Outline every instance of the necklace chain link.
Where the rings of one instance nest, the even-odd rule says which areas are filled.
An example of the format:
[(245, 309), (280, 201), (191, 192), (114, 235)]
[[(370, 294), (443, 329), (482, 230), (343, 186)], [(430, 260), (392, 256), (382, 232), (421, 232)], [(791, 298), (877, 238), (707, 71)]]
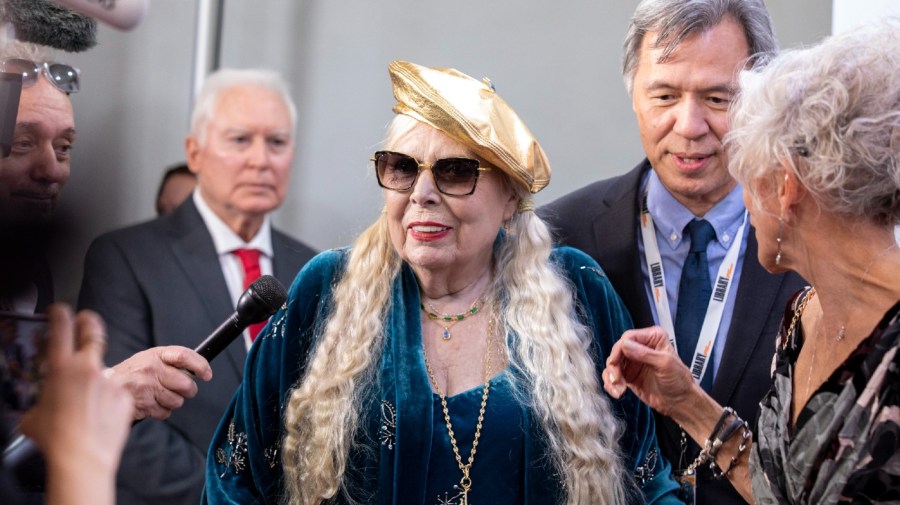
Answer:
[(466, 465), (464, 464), (460, 453), (452, 426), (445, 394), (437, 383), (434, 373), (423, 347), (423, 354), (427, 372), (433, 387), (440, 397), (446, 426), (455, 458), (462, 475), (459, 485), (465, 500), (472, 485), (470, 473), (481, 434), (486, 406), (490, 391), (491, 364), (493, 347), (494, 320), (490, 317), (488, 325), (487, 347), (483, 364), (484, 382), (482, 396), (473, 443)]
[(444, 330), (441, 338), (446, 341), (451, 339), (451, 335), (450, 328), (457, 323), (479, 312), (478, 304), (480, 303), (484, 295), (482, 294), (474, 300), (468, 309), (461, 313), (453, 315), (445, 314), (440, 311), (430, 302), (427, 303), (431, 311), (427, 310), (424, 304), (420, 302), (420, 309), (425, 312), (428, 318), (433, 321)]

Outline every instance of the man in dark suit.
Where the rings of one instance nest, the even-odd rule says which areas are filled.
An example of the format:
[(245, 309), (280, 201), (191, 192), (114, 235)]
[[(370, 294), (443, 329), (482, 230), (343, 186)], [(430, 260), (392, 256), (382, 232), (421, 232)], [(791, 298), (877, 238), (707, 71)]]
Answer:
[[(287, 285), (315, 251), (271, 227), (269, 214), (284, 201), (294, 150), (293, 135), (296, 113), (283, 81), (274, 73), (254, 70), (222, 70), (210, 76), (198, 96), (186, 145), (187, 163), (199, 180), (194, 194), (170, 215), (99, 237), (87, 253), (79, 306), (97, 311), (108, 322), (109, 360), (119, 360), (141, 350), (162, 345), (195, 346), (233, 312), (236, 301), (253, 274), (273, 274)], [(120, 466), (117, 488), (118, 504), (198, 504), (204, 480), (204, 463), (210, 437), (241, 378), (246, 353), (254, 334), (248, 329), (243, 342), (232, 344), (212, 364), (213, 381), (200, 385), (198, 394), (164, 422), (149, 421), (134, 426)], [(250, 250), (258, 258), (251, 267), (242, 254)]]
[[(632, 97), (646, 159), (625, 175), (588, 185), (542, 208), (541, 213), (551, 224), (561, 242), (584, 250), (601, 264), (632, 315), (636, 327), (660, 325), (674, 335), (679, 354), (695, 373), (695, 377), (720, 403), (731, 406), (745, 419), (754, 419), (759, 401), (770, 386), (769, 369), (774, 351), (774, 341), (787, 299), (804, 283), (796, 274), (769, 275), (758, 263), (755, 231), (747, 222), (740, 186), (729, 176), (722, 138), (728, 130), (727, 106), (736, 88), (735, 74), (751, 55), (776, 51), (771, 22), (762, 0), (643, 0), (633, 16), (624, 47), (624, 79)], [(658, 415), (657, 431), (662, 453), (681, 471), (693, 461), (699, 450), (673, 421)], [(704, 465), (696, 479), (696, 503), (714, 504), (745, 503), (725, 479), (715, 480)], [(688, 286), (701, 286), (700, 294)]]

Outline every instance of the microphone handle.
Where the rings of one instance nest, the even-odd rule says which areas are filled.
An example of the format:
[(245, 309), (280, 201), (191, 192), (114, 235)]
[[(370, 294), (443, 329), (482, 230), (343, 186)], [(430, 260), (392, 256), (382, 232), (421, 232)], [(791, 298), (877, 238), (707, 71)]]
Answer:
[(199, 354), (210, 361), (229, 345), (234, 339), (242, 333), (247, 326), (239, 321), (237, 312), (235, 312), (194, 349)]

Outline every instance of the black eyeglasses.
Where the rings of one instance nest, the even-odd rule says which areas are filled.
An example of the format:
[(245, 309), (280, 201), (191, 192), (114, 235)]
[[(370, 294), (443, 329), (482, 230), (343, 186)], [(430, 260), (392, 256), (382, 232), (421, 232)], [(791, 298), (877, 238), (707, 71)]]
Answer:
[(387, 189), (403, 192), (408, 191), (414, 186), (421, 170), (427, 168), (431, 169), (437, 190), (443, 194), (453, 196), (466, 196), (474, 193), (480, 171), (491, 171), (492, 167), (481, 167), (478, 160), (466, 158), (446, 158), (438, 160), (431, 164), (423, 164), (409, 155), (388, 151), (377, 151), (371, 159), (375, 166), (376, 175), (380, 186)]
[(22, 87), (28, 87), (34, 85), (37, 81), (42, 71), (50, 82), (66, 94), (80, 91), (80, 70), (67, 64), (48, 62), (35, 62), (30, 60), (17, 58), (10, 58), (0, 61), (0, 71), (5, 72), (22, 74)]

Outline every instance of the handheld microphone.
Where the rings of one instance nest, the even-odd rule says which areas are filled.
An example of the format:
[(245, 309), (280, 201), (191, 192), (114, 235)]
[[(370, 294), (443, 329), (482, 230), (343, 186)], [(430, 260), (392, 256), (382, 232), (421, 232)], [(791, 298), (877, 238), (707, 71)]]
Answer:
[(55, 0), (60, 4), (80, 13), (90, 16), (123, 31), (132, 29), (138, 25), (143, 18), (147, 8), (148, 0)]
[(284, 303), (287, 297), (285, 289), (277, 279), (270, 275), (263, 275), (251, 284), (239, 299), (234, 313), (227, 319), (202, 342), (194, 350), (205, 358), (210, 361), (248, 327), (253, 324), (262, 322), (275, 313)]
[[(270, 275), (263, 275), (251, 284), (238, 300), (234, 313), (230, 316), (199, 345), (194, 350), (210, 362), (250, 325), (264, 321), (276, 312), (283, 305), (287, 298), (286, 290), (276, 278)], [(18, 435), (3, 451), (2, 466), (19, 475), (27, 464), (32, 465), (39, 451), (32, 441), (23, 435)]]

